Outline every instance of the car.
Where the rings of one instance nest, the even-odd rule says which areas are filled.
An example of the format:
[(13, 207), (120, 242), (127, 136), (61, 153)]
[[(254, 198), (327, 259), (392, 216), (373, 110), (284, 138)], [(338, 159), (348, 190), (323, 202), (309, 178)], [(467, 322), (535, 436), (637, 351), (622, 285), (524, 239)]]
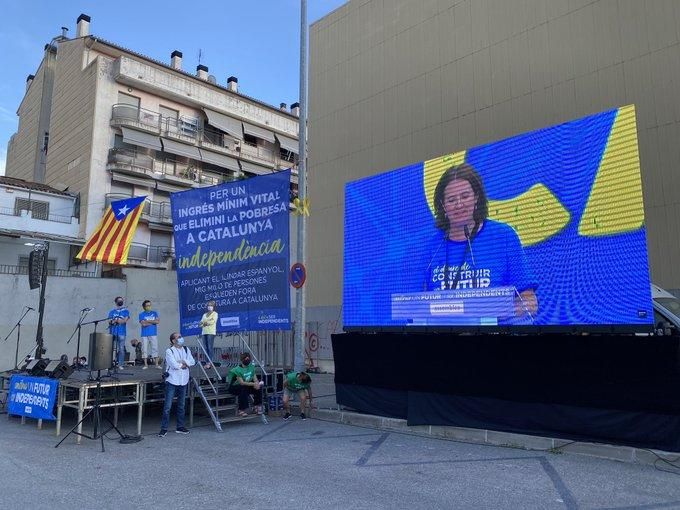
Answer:
[(651, 283), (651, 288), (654, 312), (654, 321), (657, 334), (670, 335), (680, 335), (680, 299), (657, 285)]

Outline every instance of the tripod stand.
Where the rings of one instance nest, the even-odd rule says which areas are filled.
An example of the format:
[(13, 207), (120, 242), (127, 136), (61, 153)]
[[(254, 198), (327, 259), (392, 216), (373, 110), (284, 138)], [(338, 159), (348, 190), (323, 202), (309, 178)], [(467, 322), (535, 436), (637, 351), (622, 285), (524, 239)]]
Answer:
[(25, 317), (29, 311), (34, 310), (33, 308), (25, 306), (25, 310), (22, 315), (18, 321), (4, 339), (3, 342), (7, 341), (10, 336), (11, 336), (15, 329), (17, 330), (17, 335), (15, 355), (15, 365), (13, 370), (18, 370), (18, 353), (20, 341), (21, 322)]
[[(101, 443), (102, 452), (105, 452), (104, 437), (107, 433), (114, 429), (121, 439), (125, 439), (123, 435), (120, 431), (111, 421), (108, 417), (104, 419), (110, 424), (109, 428), (104, 431), (102, 425), (101, 400), (101, 370), (97, 370), (97, 375), (96, 379), (97, 383), (96, 390), (95, 403), (92, 408), (88, 410), (81, 420), (72, 428), (67, 435), (54, 446), (57, 448), (72, 434), (78, 435), (93, 440), (99, 439)], [(93, 416), (93, 431), (92, 435), (85, 434), (77, 431), (78, 427), (92, 414)]]
[[(82, 326), (84, 320), (88, 313), (94, 309), (92, 308), (85, 308), (81, 310), (80, 317), (75, 329), (69, 338), (66, 343), (69, 344), (77, 332), (77, 348), (75, 368), (77, 370), (81, 370), (80, 357), (81, 331)], [(96, 324), (95, 327), (96, 330)]]

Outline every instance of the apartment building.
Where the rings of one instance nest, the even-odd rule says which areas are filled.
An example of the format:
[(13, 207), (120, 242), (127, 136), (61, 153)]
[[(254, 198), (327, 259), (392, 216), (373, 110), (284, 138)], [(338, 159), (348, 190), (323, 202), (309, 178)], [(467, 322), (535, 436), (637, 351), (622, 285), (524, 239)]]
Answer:
[[(68, 38), (65, 31), (46, 45), (44, 57), (35, 74), (27, 78), (25, 95), (18, 109), (19, 128), (9, 141), (6, 171), (7, 176), (49, 185), (58, 190), (66, 190), (79, 196), (80, 239), (85, 239), (95, 228), (111, 201), (132, 196), (146, 195), (145, 209), (130, 252), (129, 264), (150, 267), (171, 267), (174, 254), (170, 205), (171, 193), (295, 167), (297, 161), (299, 104), (273, 106), (239, 93), (237, 77), (230, 76), (225, 83), (210, 74), (207, 66), (199, 65), (194, 74), (183, 69), (182, 52), (174, 50), (166, 64), (90, 34), (91, 17), (82, 14), (77, 18), (76, 38)], [(290, 193), (297, 192), (293, 181)]]

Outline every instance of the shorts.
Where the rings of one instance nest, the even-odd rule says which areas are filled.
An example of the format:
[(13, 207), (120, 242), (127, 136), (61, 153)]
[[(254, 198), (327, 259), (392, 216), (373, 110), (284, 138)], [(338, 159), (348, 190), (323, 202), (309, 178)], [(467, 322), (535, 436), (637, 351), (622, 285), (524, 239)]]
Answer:
[(309, 397), (309, 393), (307, 389), (303, 389), (295, 391), (288, 388), (284, 388), (284, 395), (288, 397), (288, 398), (292, 400), (296, 395), (300, 397)]
[(148, 343), (151, 347), (151, 351), (150, 353), (151, 357), (156, 358), (158, 357), (158, 345), (157, 336), (145, 336), (141, 337), (142, 347), (142, 354), (143, 358), (147, 358), (149, 354), (147, 348)]

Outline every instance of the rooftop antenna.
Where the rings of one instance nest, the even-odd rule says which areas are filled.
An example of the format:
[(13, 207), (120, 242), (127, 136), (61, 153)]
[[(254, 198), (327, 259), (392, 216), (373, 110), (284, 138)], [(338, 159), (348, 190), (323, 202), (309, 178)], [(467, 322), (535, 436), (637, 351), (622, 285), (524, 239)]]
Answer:
[(199, 48), (198, 57), (198, 64), (201, 64), (202, 57), (203, 53), (202, 55), (202, 49)]

